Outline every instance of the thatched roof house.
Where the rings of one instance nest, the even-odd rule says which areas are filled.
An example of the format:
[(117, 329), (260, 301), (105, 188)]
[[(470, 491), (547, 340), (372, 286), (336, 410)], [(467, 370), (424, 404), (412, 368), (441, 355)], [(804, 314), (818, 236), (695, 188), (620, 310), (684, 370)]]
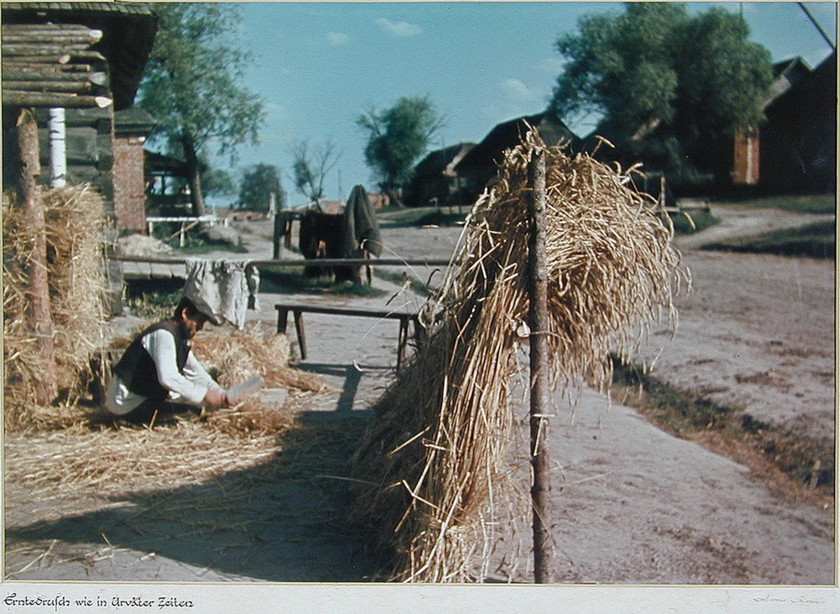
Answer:
[(498, 165), (502, 162), (504, 151), (520, 144), (523, 137), (531, 127), (536, 128), (545, 143), (552, 145), (562, 142), (568, 143), (572, 151), (578, 151), (582, 142), (554, 113), (544, 112), (510, 120), (494, 127), (481, 142), (464, 155), (454, 168), (458, 178), (461, 194), (470, 202), (479, 195), (487, 183), (497, 175)]
[(475, 147), (475, 143), (461, 143), (433, 151), (426, 155), (414, 168), (412, 179), (406, 187), (404, 197), (405, 203), (410, 206), (423, 206), (431, 204), (446, 205), (454, 198), (458, 190), (458, 184), (455, 166)]

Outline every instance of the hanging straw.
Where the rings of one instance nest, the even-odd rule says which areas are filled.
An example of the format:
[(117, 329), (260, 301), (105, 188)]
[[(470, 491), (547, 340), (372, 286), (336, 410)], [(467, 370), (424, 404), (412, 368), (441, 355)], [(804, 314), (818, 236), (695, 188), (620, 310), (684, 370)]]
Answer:
[(555, 385), (569, 390), (586, 382), (605, 391), (611, 379), (610, 351), (626, 357), (638, 351), (652, 324), (665, 318), (677, 323), (672, 298), (680, 285), (679, 256), (670, 243), (673, 230), (655, 215), (653, 200), (628, 188), (630, 174), (613, 170), (584, 154), (569, 157), (561, 147), (549, 147), (531, 130), (519, 146), (507, 151), (495, 185), (478, 198), (453, 259), (462, 263), (446, 280), (437, 306), (441, 311), (440, 322), (427, 343), (375, 406), (376, 417), (353, 461), (356, 478), (368, 485), (360, 488), (356, 520), (375, 527), (379, 545), (394, 554), (393, 580), (423, 582), (481, 580), (479, 573), (500, 536), (495, 526), (521, 512), (521, 505), (513, 502), (506, 464), (512, 421), (509, 399), (511, 376), (517, 372), (516, 350), (527, 328), (528, 194), (527, 164), (536, 149), (546, 152), (546, 240), (551, 368)]

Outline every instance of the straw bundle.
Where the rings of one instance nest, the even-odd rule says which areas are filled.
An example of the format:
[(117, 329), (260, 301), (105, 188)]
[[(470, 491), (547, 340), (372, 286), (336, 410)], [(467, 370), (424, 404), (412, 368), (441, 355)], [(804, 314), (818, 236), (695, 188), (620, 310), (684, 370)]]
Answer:
[(368, 484), (360, 491), (358, 519), (377, 527), (381, 545), (395, 552), (393, 580), (440, 582), (483, 578), (479, 565), (486, 563), (495, 538), (494, 529), (504, 512), (515, 513), (506, 478), (505, 460), (512, 422), (509, 400), (509, 378), (518, 371), (516, 349), (523, 337), (528, 310), (528, 163), (534, 151), (543, 150), (546, 157), (546, 242), (550, 322), (548, 335), (554, 383), (571, 389), (586, 380), (604, 390), (610, 382), (610, 351), (632, 355), (647, 335), (649, 324), (668, 316), (676, 323), (672, 297), (680, 285), (679, 256), (669, 243), (673, 232), (652, 213), (653, 201), (627, 188), (628, 174), (613, 170), (582, 154), (571, 158), (559, 147), (548, 147), (531, 131), (519, 146), (507, 152), (495, 186), (483, 194), (474, 207), (455, 255), (462, 266), (444, 282), (441, 304), (443, 321), (409, 366), (376, 405), (376, 418), (354, 460), (355, 476)]
[[(82, 393), (87, 381), (91, 355), (102, 343), (101, 325), (104, 320), (104, 296), (107, 287), (103, 263), (102, 238), (104, 207), (102, 197), (87, 184), (44, 191), (50, 306), (55, 332), (54, 345), (59, 387), (71, 395)], [(28, 283), (27, 271), (31, 264), (35, 239), (30, 221), (4, 196), (3, 206), (4, 274), (3, 294), (4, 304), (4, 343), (6, 399), (5, 424), (8, 429), (26, 424), (31, 416), (25, 415), (34, 408), (32, 385), (43, 373), (43, 366), (35, 347), (35, 340), (27, 329), (25, 314), (29, 304), (25, 292)]]

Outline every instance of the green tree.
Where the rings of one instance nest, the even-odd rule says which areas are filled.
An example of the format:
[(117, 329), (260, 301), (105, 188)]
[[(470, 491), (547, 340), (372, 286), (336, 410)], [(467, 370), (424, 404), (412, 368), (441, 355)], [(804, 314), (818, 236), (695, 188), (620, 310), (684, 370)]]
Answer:
[(238, 203), (238, 208), (255, 211), (270, 212), (271, 194), (273, 193), (277, 204), (282, 203), (284, 195), (281, 185), (280, 176), (276, 166), (261, 163), (251, 166), (244, 171), (241, 179)]
[(200, 158), (213, 140), (218, 144), (218, 155), (229, 155), (232, 164), (235, 160), (235, 147), (245, 141), (256, 142), (258, 130), (264, 118), (263, 103), (258, 97), (238, 84), (250, 59), (234, 36), (241, 19), (240, 9), (232, 3), (173, 3), (155, 4), (159, 19), (159, 26), (154, 45), (140, 88), (139, 104), (160, 122), (154, 137), (163, 139), (171, 153), (183, 155), (188, 168), (191, 196), (194, 214), (201, 215), (205, 212), (200, 171)]
[(204, 167), (203, 164), (201, 172), (203, 194), (206, 196), (225, 196), (234, 195), (236, 191), (234, 180), (230, 173), (223, 169)]
[(762, 119), (762, 105), (772, 78), (771, 56), (764, 47), (749, 41), (749, 28), (741, 17), (722, 8), (715, 8), (695, 16), (689, 15), (685, 5), (672, 3), (627, 3), (623, 13), (586, 15), (578, 22), (578, 31), (559, 38), (556, 47), (567, 63), (555, 86), (550, 107), (563, 119), (570, 122), (580, 113), (598, 113), (603, 117), (595, 132), (625, 145), (625, 149), (648, 164), (670, 173), (687, 174), (696, 169), (685, 160), (699, 162), (690, 155), (699, 143), (731, 135), (738, 129), (754, 126)]
[(324, 197), (324, 181), (327, 174), (333, 168), (340, 158), (340, 152), (336, 151), (335, 143), (329, 138), (310, 151), (308, 142), (304, 140), (296, 141), (292, 148), (292, 156), (293, 182), (298, 191), (312, 202), (317, 202)]
[(357, 124), (366, 132), (368, 140), (364, 152), (366, 162), (376, 175), (381, 189), (394, 202), (398, 204), (402, 203), (399, 193), (402, 186), (410, 179), (412, 168), (417, 160), (426, 150), (431, 139), (443, 125), (443, 120), (428, 97), (401, 97), (394, 106), (380, 111), (373, 108), (362, 114), (357, 120)]

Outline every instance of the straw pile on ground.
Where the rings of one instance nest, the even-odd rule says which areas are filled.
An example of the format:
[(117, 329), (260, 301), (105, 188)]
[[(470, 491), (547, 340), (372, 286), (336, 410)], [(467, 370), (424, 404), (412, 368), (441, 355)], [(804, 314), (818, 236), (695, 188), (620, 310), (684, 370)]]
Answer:
[(611, 380), (610, 351), (629, 357), (644, 339), (651, 323), (666, 319), (676, 322), (672, 300), (681, 279), (678, 254), (670, 245), (672, 230), (653, 213), (653, 201), (628, 188), (629, 174), (613, 170), (582, 154), (571, 158), (559, 147), (547, 147), (532, 131), (517, 148), (507, 152), (497, 184), (476, 202), (455, 257), (462, 264), (445, 282), (440, 303), (442, 319), (416, 357), (376, 404), (374, 421), (354, 459), (354, 476), (360, 483), (357, 520), (372, 525), (379, 537), (379, 545), (395, 554), (392, 579), (417, 582), (480, 581), (486, 577), (486, 565), (496, 537), (510, 538), (497, 528), (521, 510), (507, 481), (506, 461), (512, 423), (509, 394), (511, 376), (519, 370), (516, 357), (528, 311), (527, 278), (528, 246), (528, 163), (535, 150), (546, 152), (546, 236), (551, 362), (555, 383), (572, 390), (585, 381), (605, 390)]
[[(5, 443), (6, 479), (38, 492), (93, 493), (98, 496), (199, 484), (235, 471), (269, 466), (283, 445), (283, 437), (296, 427), (294, 410), (263, 403), (255, 393), (234, 406), (211, 411), (198, 415), (182, 415), (146, 427), (111, 421), (98, 410), (77, 409), (60, 428), (8, 435)], [(293, 369), (288, 365), (289, 347), (285, 335), (265, 334), (258, 321), (239, 331), (226, 326), (203, 331), (194, 340), (195, 354), (225, 387), (254, 375), (262, 375), (267, 387), (285, 387), (297, 405), (305, 404), (305, 395), (323, 391), (324, 383), (318, 376)], [(111, 347), (121, 349), (130, 342), (129, 336), (113, 340)]]
[[(51, 311), (55, 332), (54, 345), (59, 388), (72, 397), (84, 392), (92, 353), (101, 346), (106, 280), (104, 272), (102, 234), (104, 211), (102, 197), (87, 184), (43, 191), (47, 232), (48, 275)], [(25, 291), (34, 242), (31, 222), (5, 195), (3, 200), (4, 306), (5, 410), (5, 425), (7, 430), (48, 423), (54, 413), (37, 407), (32, 385), (44, 371), (32, 336), (27, 329), (25, 315), (28, 302)]]

